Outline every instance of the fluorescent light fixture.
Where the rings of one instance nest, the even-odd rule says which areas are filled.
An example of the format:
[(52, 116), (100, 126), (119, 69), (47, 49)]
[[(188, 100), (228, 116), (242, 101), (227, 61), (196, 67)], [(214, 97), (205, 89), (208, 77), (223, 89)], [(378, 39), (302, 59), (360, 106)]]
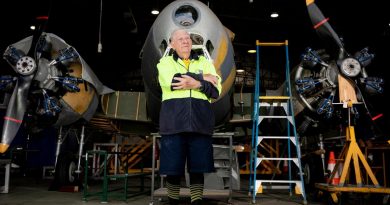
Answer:
[(156, 9), (154, 9), (150, 12), (154, 15), (158, 15), (159, 13), (160, 12)]
[(252, 49), (251, 49), (246, 52), (250, 53), (256, 53), (256, 50)]
[(280, 15), (276, 12), (272, 12), (270, 16), (272, 18), (276, 18)]
[(239, 73), (243, 73), (245, 71), (242, 69), (237, 69), (236, 72)]

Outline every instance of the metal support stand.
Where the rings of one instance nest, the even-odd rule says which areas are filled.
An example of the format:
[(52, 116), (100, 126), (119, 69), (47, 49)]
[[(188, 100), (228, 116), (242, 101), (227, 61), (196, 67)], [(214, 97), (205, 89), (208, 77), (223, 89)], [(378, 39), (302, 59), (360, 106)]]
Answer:
[[(83, 201), (87, 201), (88, 197), (93, 196), (101, 196), (101, 203), (108, 203), (108, 196), (119, 196), (121, 200), (127, 201), (128, 197), (135, 196), (149, 192), (144, 190), (144, 177), (150, 174), (143, 172), (139, 173), (128, 173), (127, 161), (124, 162), (124, 173), (120, 174), (118, 173), (114, 174), (110, 174), (107, 168), (109, 157), (111, 155), (121, 155), (117, 158), (121, 158), (121, 156), (129, 156), (133, 153), (119, 152), (115, 152), (103, 150), (90, 150), (86, 152), (85, 159), (84, 189), (83, 190)], [(98, 163), (97, 167), (93, 166), (91, 172), (95, 176), (91, 177), (97, 179), (96, 173), (100, 173), (99, 174), (102, 180), (102, 187), (100, 191), (92, 191), (88, 183), (89, 178), (88, 176), (90, 164), (88, 162), (89, 158), (93, 158), (93, 162), (101, 160), (103, 164)], [(131, 193), (130, 194), (131, 190), (129, 190), (129, 178), (139, 178), (141, 181), (141, 185), (139, 191)], [(123, 180), (123, 183), (118, 187), (117, 185), (116, 187), (110, 186), (109, 182), (118, 180)]]
[(4, 165), (5, 172), (4, 173), (4, 185), (2, 186), (0, 186), (0, 193), (8, 193), (9, 191), (9, 181), (10, 175), (11, 163), (11, 159), (0, 159), (0, 166), (2, 166)]
[(54, 167), (56, 167), (58, 158), (60, 152), (61, 146), (63, 142), (62, 133), (62, 126), (60, 126), (59, 131), (59, 132), (57, 140), (56, 153), (55, 158), (55, 162)]
[[(348, 103), (348, 126), (346, 132), (346, 138), (347, 142), (343, 148), (339, 157), (339, 158), (344, 160), (337, 160), (335, 167), (332, 172), (327, 182), (328, 183), (317, 183), (315, 188), (329, 192), (332, 199), (335, 204), (339, 202), (338, 196), (341, 195), (341, 192), (348, 192), (371, 193), (377, 193), (390, 194), (390, 188), (385, 188), (380, 186), (377, 180), (358, 145), (356, 141), (354, 128), (350, 122), (350, 115), (353, 104), (350, 100)], [(362, 181), (362, 177), (361, 170), (359, 164), (359, 160), (363, 166), (367, 174), (372, 182), (374, 186), (363, 185)], [(354, 171), (356, 184), (345, 184), (345, 183), (350, 172), (350, 165), (352, 160), (353, 162)], [(332, 185), (331, 183), (342, 162), (344, 162), (342, 173), (340, 179), (340, 183), (337, 185)]]
[(81, 160), (83, 151), (85, 136), (85, 127), (83, 124), (81, 131), (81, 133), (79, 145), (78, 159), (78, 163), (77, 170), (75, 172), (78, 174), (82, 173), (81, 172)]

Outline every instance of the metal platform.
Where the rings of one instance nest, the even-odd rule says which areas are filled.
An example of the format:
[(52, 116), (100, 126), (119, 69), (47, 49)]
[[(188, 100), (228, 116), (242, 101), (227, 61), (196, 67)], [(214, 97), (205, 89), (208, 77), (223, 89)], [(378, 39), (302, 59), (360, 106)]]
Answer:
[[(208, 189), (204, 189), (204, 192), (203, 197), (208, 198), (228, 198), (229, 196), (230, 195), (229, 190), (224, 190)], [(167, 188), (160, 188), (155, 191), (154, 192), (154, 196), (158, 197), (162, 197), (167, 196)], [(188, 188), (180, 188), (180, 196), (186, 197), (190, 197), (190, 189)]]

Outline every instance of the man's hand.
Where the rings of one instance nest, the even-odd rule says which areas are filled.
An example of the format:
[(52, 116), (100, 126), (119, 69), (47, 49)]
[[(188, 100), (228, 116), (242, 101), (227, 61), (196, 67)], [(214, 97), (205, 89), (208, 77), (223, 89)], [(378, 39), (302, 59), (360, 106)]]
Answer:
[(203, 74), (203, 78), (204, 80), (209, 82), (213, 84), (215, 86), (219, 85), (218, 84), (218, 77), (211, 74)]
[(200, 87), (201, 85), (201, 83), (193, 78), (187, 75), (181, 75), (181, 77), (174, 77), (174, 81), (175, 80), (179, 81), (175, 83), (172, 83), (173, 89), (177, 90), (182, 89), (196, 89)]

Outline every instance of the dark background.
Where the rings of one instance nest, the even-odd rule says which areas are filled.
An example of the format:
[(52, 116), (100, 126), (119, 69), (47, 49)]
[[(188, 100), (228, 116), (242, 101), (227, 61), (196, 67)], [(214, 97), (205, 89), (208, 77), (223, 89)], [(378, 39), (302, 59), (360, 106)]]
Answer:
[[(19, 1), (18, 0), (3, 2), (0, 11), (1, 30), (0, 53), (3, 53), (7, 46), (33, 34), (29, 28), (35, 21), (35, 17), (49, 14), (49, 19), (46, 31), (57, 35), (76, 48), (103, 83), (114, 90), (143, 91), (143, 80), (141, 75), (139, 54), (148, 32), (156, 17), (149, 12), (153, 7), (157, 7), (161, 10), (172, 1), (162, 0), (102, 0), (103, 5), (101, 29), (101, 38), (103, 46), (103, 52), (98, 54), (97, 49), (99, 38), (99, 18), (100, 0), (75, 0), (59, 1), (41, 0)], [(233, 43), (238, 68), (243, 67), (253, 71), (256, 62), (255, 55), (245, 53), (249, 48), (255, 49), (256, 40), (273, 42), (278, 41), (289, 40), (290, 62), (291, 66), (297, 65), (300, 60), (300, 56), (306, 47), (321, 48), (325, 45), (318, 37), (313, 29), (309, 18), (304, 0), (255, 0), (251, 3), (245, 0), (212, 0), (204, 1), (219, 18), (224, 25), (236, 34)], [(385, 74), (390, 69), (388, 62), (390, 55), (388, 51), (390, 44), (390, 13), (385, 1), (327, 0), (319, 0), (315, 2), (325, 15), (336, 32), (344, 39), (345, 47), (351, 54), (367, 46), (376, 56), (372, 64), (367, 67), (367, 71), (370, 76), (379, 76), (388, 81), (389, 77)], [(368, 101), (375, 110), (372, 112), (385, 114), (381, 127), (386, 128), (389, 111), (388, 104), (384, 97), (388, 97), (388, 87), (386, 83), (384, 95), (370, 98)], [(13, 70), (4, 60), (0, 60), (0, 74), (14, 74)], [(279, 19), (271, 19), (269, 16), (272, 11), (278, 11), (280, 15)], [(270, 65), (264, 69), (272, 69)]]

